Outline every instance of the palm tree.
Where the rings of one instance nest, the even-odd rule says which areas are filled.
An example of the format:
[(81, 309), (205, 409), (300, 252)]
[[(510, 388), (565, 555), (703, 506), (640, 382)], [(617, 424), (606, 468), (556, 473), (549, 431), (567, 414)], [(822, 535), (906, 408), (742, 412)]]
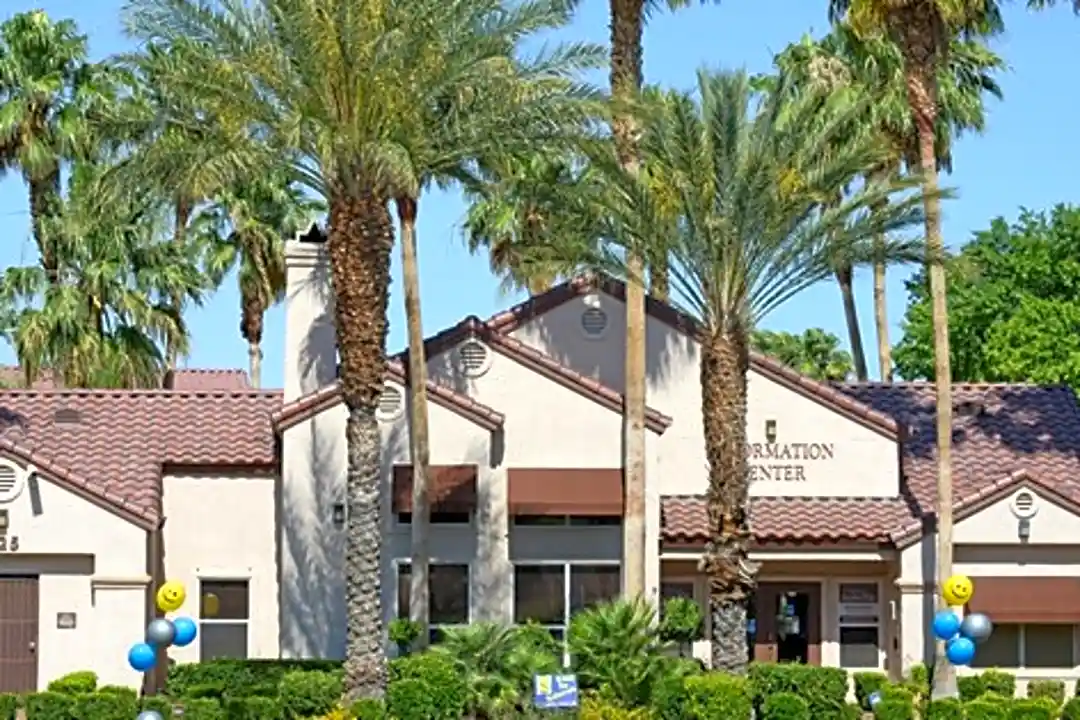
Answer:
[(64, 161), (88, 146), (85, 119), (107, 93), (100, 68), (87, 62), (87, 38), (78, 33), (74, 21), (52, 22), (43, 10), (15, 14), (0, 25), (0, 134), (0, 173), (10, 169), (19, 171), (28, 186), (31, 222), (43, 269), (55, 282), (59, 263), (57, 248), (46, 241), (44, 224), (60, 215), (62, 202), (61, 169)]
[(210, 205), (198, 212), (190, 225), (197, 244), (205, 253), (203, 263), (214, 286), (219, 286), (229, 272), (236, 269), (241, 303), (240, 331), (248, 346), (250, 376), (254, 387), (261, 387), (261, 345), (265, 312), (283, 299), (286, 290), (285, 275), (284, 240), (309, 227), (315, 216), (323, 211), (322, 205), (304, 196), (289, 180), (283, 171), (218, 192)]
[[(713, 668), (743, 673), (748, 662), (745, 638), (746, 602), (755, 585), (756, 565), (749, 560), (748, 481), (746, 458), (746, 381), (751, 331), (772, 310), (807, 287), (830, 276), (836, 257), (842, 254), (857, 262), (870, 258), (869, 240), (875, 233), (907, 227), (922, 220), (917, 194), (897, 197), (887, 212), (871, 213), (869, 208), (912, 183), (868, 183), (834, 203), (826, 202), (882, 158), (880, 146), (864, 135), (840, 143), (849, 123), (865, 110), (843, 93), (788, 93), (784, 87), (764, 97), (756, 95), (746, 74), (699, 74), (698, 102), (689, 94), (673, 93), (643, 132), (642, 155), (674, 185), (680, 220), (671, 234), (657, 233), (657, 228), (671, 228), (670, 213), (647, 180), (624, 171), (615, 160), (599, 158), (597, 167), (609, 185), (602, 211), (611, 224), (606, 235), (621, 247), (661, 242), (670, 260), (673, 299), (699, 321), (704, 435), (709, 466), (708, 513), (713, 535), (705, 550), (704, 567), (709, 576)], [(906, 257), (921, 249), (917, 243), (892, 242), (889, 256)], [(603, 260), (628, 272), (620, 252), (610, 252)]]
[(167, 302), (174, 293), (199, 303), (207, 286), (192, 256), (181, 248), (159, 241), (163, 220), (151, 204), (136, 198), (104, 206), (96, 198), (101, 169), (87, 164), (75, 164), (71, 178), (69, 196), (59, 216), (42, 223), (43, 237), (57, 250), (58, 266), (55, 276), (41, 266), (8, 268), (0, 280), (0, 314), (3, 332), (13, 346), (29, 383), (46, 367), (59, 373), (65, 387), (159, 387), (163, 360), (160, 346), (167, 343), (186, 348), (188, 337), (183, 321)]
[[(223, 3), (210, 7), (195, 0), (133, 0), (128, 12), (129, 28), (140, 38), (170, 46), (187, 41), (194, 49), (167, 79), (199, 105), (255, 133), (260, 144), (237, 145), (234, 151), (251, 168), (268, 168), (284, 156), (294, 177), (316, 195), (326, 199), (329, 211), (328, 239), (343, 401), (347, 409), (346, 541), (344, 569), (347, 615), (344, 681), (346, 699), (383, 695), (386, 671), (380, 604), (380, 435), (376, 411), (385, 373), (390, 254), (394, 237), (389, 202), (401, 188), (402, 155), (396, 139), (400, 122), (413, 123), (430, 98), (451, 98), (456, 87), (438, 85), (457, 79), (435, 65), (458, 66), (453, 54), (488, 45), (490, 69), (515, 67), (518, 43), (534, 32), (563, 24), (568, 13), (562, 0), (533, 0), (508, 11), (499, 0), (386, 0), (382, 2), (274, 0)], [(557, 69), (570, 65), (561, 46), (536, 61)], [(461, 17), (478, 20), (463, 28)], [(462, 31), (454, 38), (443, 33), (447, 30)]]
[[(785, 49), (775, 60), (780, 71), (793, 74), (800, 83), (815, 83), (820, 86), (852, 88), (874, 98), (855, 131), (874, 133), (892, 151), (885, 165), (873, 169), (872, 173), (885, 176), (897, 173), (906, 159), (916, 172), (918, 168), (914, 155), (917, 144), (912, 116), (908, 110), (902, 60), (897, 45), (885, 38), (860, 39), (846, 24), (838, 23), (830, 34), (818, 42), (807, 36)], [(1000, 99), (1002, 93), (992, 74), (1005, 68), (1005, 62), (977, 39), (953, 38), (944, 62), (937, 70), (937, 81), (941, 90), (936, 142), (939, 167), (951, 170), (951, 144), (954, 139), (968, 131), (981, 132), (985, 126), (984, 92)], [(846, 266), (836, 268), (858, 380), (865, 381), (868, 376), (852, 285), (853, 268)], [(881, 380), (891, 380), (891, 351), (885, 302), (885, 262), (874, 261), (874, 306)]]

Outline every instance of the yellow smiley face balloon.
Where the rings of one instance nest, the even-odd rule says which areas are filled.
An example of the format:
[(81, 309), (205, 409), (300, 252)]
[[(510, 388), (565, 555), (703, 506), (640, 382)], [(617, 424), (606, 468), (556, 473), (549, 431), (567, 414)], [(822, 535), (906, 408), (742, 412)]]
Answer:
[(973, 584), (971, 579), (964, 575), (953, 575), (947, 579), (942, 589), (942, 596), (944, 600), (949, 606), (954, 607), (966, 605), (970, 600), (973, 594)]
[(186, 591), (182, 583), (175, 581), (166, 581), (159, 589), (156, 595), (156, 602), (158, 609), (164, 612), (174, 612), (180, 609), (186, 598)]

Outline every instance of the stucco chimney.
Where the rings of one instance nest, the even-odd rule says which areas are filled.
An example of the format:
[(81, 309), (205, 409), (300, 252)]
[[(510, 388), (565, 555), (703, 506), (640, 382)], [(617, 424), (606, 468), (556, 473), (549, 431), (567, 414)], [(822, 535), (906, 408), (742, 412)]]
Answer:
[(286, 242), (286, 303), (284, 390), (286, 403), (318, 390), (335, 380), (337, 363), (336, 338), (334, 325), (333, 296), (325, 235), (314, 223), (309, 230)]

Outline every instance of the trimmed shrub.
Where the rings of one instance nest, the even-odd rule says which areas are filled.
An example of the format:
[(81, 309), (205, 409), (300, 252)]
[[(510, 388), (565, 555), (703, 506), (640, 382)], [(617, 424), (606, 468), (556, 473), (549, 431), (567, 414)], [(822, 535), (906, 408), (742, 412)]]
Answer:
[(0, 720), (14, 720), (22, 699), (17, 694), (11, 693), (0, 693)]
[(196, 663), (177, 663), (168, 668), (165, 692), (172, 697), (212, 697), (275, 696), (282, 677), (288, 672), (297, 670), (310, 671), (340, 672), (341, 661), (319, 660), (252, 659), (222, 659)]
[(1014, 674), (998, 670), (991, 669), (982, 672), (980, 676), (982, 681), (985, 692), (997, 694), (1005, 698), (1010, 699), (1014, 698), (1016, 694), (1016, 678)]
[(841, 720), (861, 720), (863, 713), (863, 709), (858, 704), (848, 703), (842, 710), (841, 717), (840, 715)]
[(278, 689), (282, 714), (287, 720), (295, 718), (310, 718), (325, 715), (335, 708), (343, 692), (342, 677), (337, 673), (318, 671), (289, 671), (282, 676)]
[(1070, 698), (1064, 705), (1061, 710), (1061, 720), (1080, 720), (1080, 698)]
[(96, 693), (75, 696), (74, 717), (80, 720), (129, 720), (138, 713), (138, 703), (135, 695), (112, 692)]
[(854, 691), (858, 705), (865, 710), (869, 710), (869, 698), (875, 691), (879, 691), (888, 685), (889, 681), (886, 675), (880, 672), (855, 672), (853, 676)]
[(221, 704), (218, 700), (211, 698), (195, 698), (178, 701), (174, 707), (182, 708), (184, 720), (223, 720), (224, 716), (224, 712)]
[(986, 688), (983, 679), (981, 675), (970, 675), (957, 677), (957, 682), (960, 698), (964, 702), (975, 700), (983, 696), (986, 692)]
[(945, 698), (928, 702), (922, 715), (923, 720), (965, 720), (963, 705), (958, 699), (950, 698)]
[(1001, 698), (992, 696), (985, 696), (964, 703), (965, 717), (969, 720), (1007, 720), (1009, 715), (1009, 704)]
[(587, 696), (582, 701), (578, 716), (580, 720), (649, 720), (650, 714), (648, 708), (637, 708), (629, 709), (603, 700), (594, 696)]
[(744, 678), (716, 672), (686, 678), (684, 682), (683, 713), (682, 717), (686, 720), (745, 720), (751, 716), (752, 706), (750, 690), (747, 682)]
[(763, 703), (761, 716), (763, 720), (810, 720), (810, 712), (808, 703), (801, 697), (793, 693), (782, 692), (767, 697)]
[(140, 710), (156, 712), (166, 719), (171, 718), (173, 711), (172, 705), (166, 697), (162, 696), (149, 696), (141, 698), (139, 705)]
[(252, 696), (231, 698), (226, 701), (223, 707), (224, 720), (280, 720), (282, 716), (282, 708), (280, 703), (273, 698)]
[(847, 703), (848, 685), (848, 675), (844, 669), (793, 664), (762, 663), (751, 665), (749, 672), (752, 695), (755, 707), (761, 712), (764, 702), (769, 696), (782, 692), (794, 693), (805, 699), (809, 706), (811, 715), (819, 720), (834, 720), (840, 717)]
[(451, 658), (435, 653), (424, 653), (411, 655), (391, 661), (389, 665), (390, 679), (387, 695), (387, 707), (389, 714), (399, 720), (458, 720), (463, 716), (468, 697), (466, 684)]
[(1008, 712), (1008, 716), (1010, 720), (1054, 720), (1056, 715), (1056, 706), (1048, 705), (1045, 700), (1020, 699), (1011, 703)]
[(1033, 680), (1028, 683), (1027, 690), (1027, 696), (1032, 699), (1043, 698), (1047, 698), (1052, 699), (1058, 707), (1064, 702), (1065, 694), (1065, 683), (1061, 680)]
[(880, 691), (882, 701), (889, 700), (895, 700), (907, 702), (914, 705), (916, 696), (911, 689), (902, 685), (885, 685)]
[(75, 703), (75, 699), (73, 695), (49, 691), (29, 694), (25, 698), (24, 704), (27, 720), (72, 720)]
[(356, 701), (350, 708), (349, 715), (356, 720), (387, 720), (387, 711), (385, 703), (383, 701), (371, 698), (366, 698)]
[(47, 691), (72, 695), (77, 695), (93, 693), (97, 690), (98, 677), (94, 671), (76, 671), (65, 675), (50, 682), (47, 687)]
[(915, 715), (913, 703), (908, 699), (890, 699), (880, 701), (875, 707), (874, 712), (876, 720), (914, 720)]
[(137, 701), (139, 695), (135, 689), (126, 686), (106, 685), (98, 688), (96, 692), (100, 693), (118, 695), (131, 698), (133, 701)]

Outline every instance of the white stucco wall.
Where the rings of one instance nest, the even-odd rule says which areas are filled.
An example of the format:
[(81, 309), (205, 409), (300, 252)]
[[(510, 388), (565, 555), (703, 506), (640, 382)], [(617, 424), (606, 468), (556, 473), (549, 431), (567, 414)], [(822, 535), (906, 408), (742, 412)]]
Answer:
[[(21, 492), (15, 498), (0, 505), (9, 515), (8, 538), (18, 536), (19, 551), (0, 554), (0, 576), (39, 576), (39, 637), (37, 648), (39, 689), (44, 689), (49, 681), (70, 672), (91, 669), (97, 672), (102, 684), (140, 686), (142, 675), (127, 668), (127, 647), (143, 638), (147, 576), (147, 534), (143, 529), (51, 482), (46, 475), (29, 472)], [(57, 629), (57, 613), (76, 613), (76, 628)], [(24, 465), (0, 456), (0, 461), (14, 465), (22, 473), (27, 473)]]
[[(278, 583), (275, 539), (276, 533), (276, 476), (259, 475), (203, 473), (165, 476), (163, 505), (166, 521), (163, 530), (164, 561), (166, 578), (184, 583), (189, 599), (177, 614), (199, 619), (200, 580), (245, 580), (249, 587), (248, 657), (267, 658), (278, 657)], [(197, 641), (185, 648), (172, 648), (168, 654), (177, 662), (196, 662), (201, 658)]]

